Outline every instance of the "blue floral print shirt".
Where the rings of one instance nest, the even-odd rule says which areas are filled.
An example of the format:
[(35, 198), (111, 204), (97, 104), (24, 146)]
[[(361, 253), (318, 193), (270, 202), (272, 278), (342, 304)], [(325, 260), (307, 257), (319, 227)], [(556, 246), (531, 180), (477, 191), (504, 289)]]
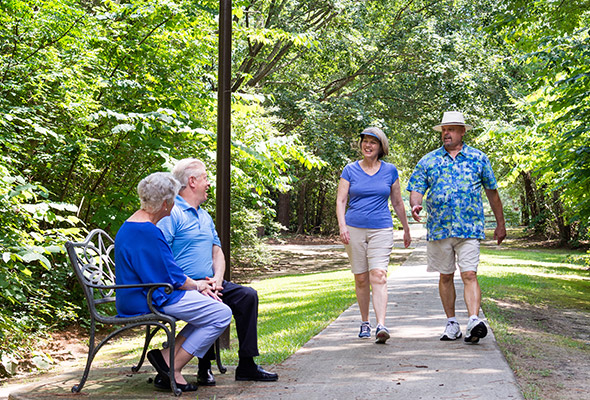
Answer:
[(486, 189), (497, 189), (497, 183), (488, 158), (483, 152), (464, 144), (454, 160), (443, 146), (427, 154), (420, 160), (411, 176), (407, 187), (407, 191), (415, 191), (423, 195), (428, 191), (426, 200), (427, 220), (427, 240), (431, 241), (454, 237), (484, 239), (484, 213), (482, 201), (482, 186)]

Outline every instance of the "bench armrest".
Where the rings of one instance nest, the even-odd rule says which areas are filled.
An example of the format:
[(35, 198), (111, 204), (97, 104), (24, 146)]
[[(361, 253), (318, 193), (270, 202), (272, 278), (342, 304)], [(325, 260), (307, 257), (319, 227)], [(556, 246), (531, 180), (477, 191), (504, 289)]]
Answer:
[(98, 289), (105, 289), (109, 290), (112, 289), (117, 290), (117, 289), (140, 288), (149, 288), (146, 299), (147, 305), (151, 312), (161, 317), (167, 317), (156, 309), (153, 304), (152, 297), (155, 290), (161, 287), (164, 287), (165, 293), (170, 294), (174, 291), (174, 287), (169, 283), (156, 283), (134, 284), (112, 285), (99, 285), (87, 283), (87, 286)]
[(88, 283), (86, 285), (93, 288), (98, 289), (116, 289), (139, 288), (143, 287), (148, 288), (153, 288), (154, 290), (160, 287), (164, 287), (167, 294), (173, 293), (174, 287), (169, 283), (156, 283), (134, 284), (112, 285), (100, 285)]

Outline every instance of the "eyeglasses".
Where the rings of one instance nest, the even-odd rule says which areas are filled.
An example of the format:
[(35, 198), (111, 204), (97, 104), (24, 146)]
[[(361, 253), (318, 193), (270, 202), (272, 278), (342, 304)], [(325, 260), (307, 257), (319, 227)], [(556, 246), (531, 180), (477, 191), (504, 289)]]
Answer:
[(209, 182), (209, 179), (207, 174), (204, 174), (199, 177), (192, 175), (188, 178), (190, 179), (191, 178), (195, 178), (198, 182), (199, 178), (200, 178), (204, 179), (207, 182)]

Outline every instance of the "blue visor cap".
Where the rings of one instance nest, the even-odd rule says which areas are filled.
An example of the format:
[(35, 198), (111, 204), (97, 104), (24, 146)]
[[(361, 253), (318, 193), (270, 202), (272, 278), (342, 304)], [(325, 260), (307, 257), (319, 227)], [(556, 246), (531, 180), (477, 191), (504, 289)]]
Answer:
[(380, 138), (374, 133), (370, 132), (362, 132), (361, 134), (360, 132), (361, 141), (363, 136), (368, 135), (374, 137), (380, 142), (381, 142)]

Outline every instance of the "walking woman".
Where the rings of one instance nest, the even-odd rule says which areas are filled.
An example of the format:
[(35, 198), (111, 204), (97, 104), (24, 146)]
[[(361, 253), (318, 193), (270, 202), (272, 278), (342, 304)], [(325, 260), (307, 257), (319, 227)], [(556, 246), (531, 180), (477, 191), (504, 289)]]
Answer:
[(388, 202), (390, 198), (395, 212), (403, 226), (404, 245), (407, 249), (411, 242), (410, 232), (404, 205), (401, 194), (397, 168), (392, 164), (381, 160), (389, 151), (388, 140), (382, 130), (376, 127), (369, 127), (360, 134), (359, 145), (363, 158), (346, 166), (342, 172), (338, 188), (336, 210), (341, 239), (347, 252), (355, 279), (355, 290), (362, 320), (359, 338), (371, 338), (371, 327), (369, 319), (369, 308), (372, 291), (373, 307), (376, 317), (376, 343), (384, 343), (391, 337), (385, 325), (386, 310), (388, 301), (387, 282), (388, 265), (393, 244), (393, 222)]

